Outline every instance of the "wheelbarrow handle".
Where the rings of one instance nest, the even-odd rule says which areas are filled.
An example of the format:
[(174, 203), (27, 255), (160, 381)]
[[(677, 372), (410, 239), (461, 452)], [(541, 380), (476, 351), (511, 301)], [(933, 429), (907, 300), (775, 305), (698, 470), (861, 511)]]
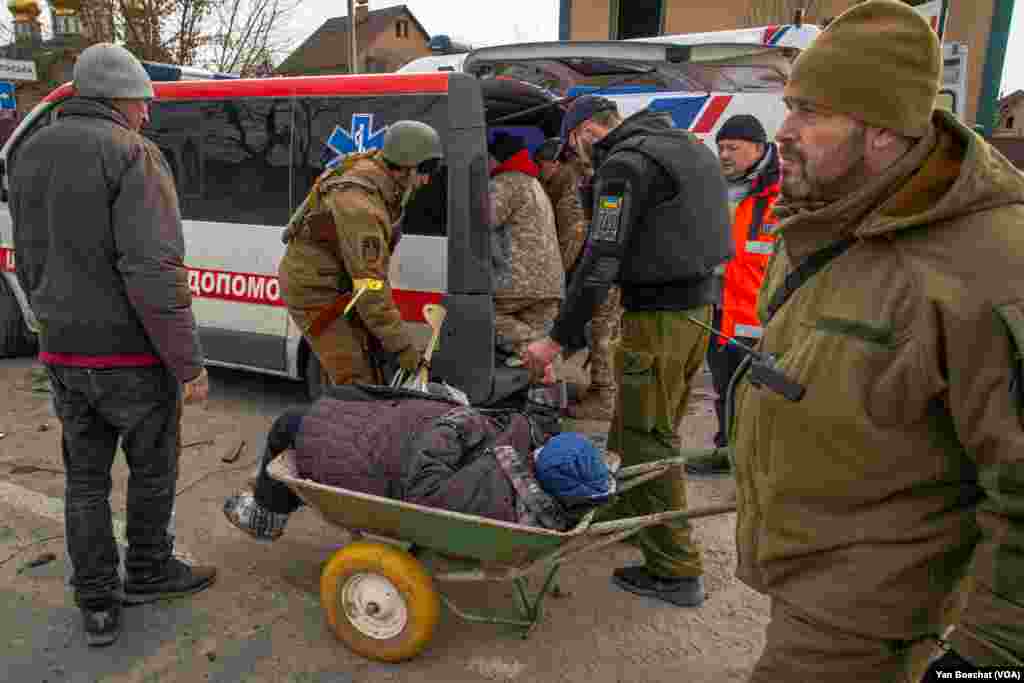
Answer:
[(625, 531), (638, 531), (644, 528), (684, 518), (688, 520), (736, 512), (736, 504), (720, 504), (693, 509), (675, 510), (643, 516), (592, 524), (587, 529), (587, 535), (601, 535)]
[(724, 448), (704, 448), (700, 449), (682, 449), (679, 456), (620, 468), (616, 473), (616, 478), (621, 481), (627, 480), (634, 477), (656, 471), (660, 473), (672, 466), (683, 465), (691, 458), (709, 456), (728, 450)]

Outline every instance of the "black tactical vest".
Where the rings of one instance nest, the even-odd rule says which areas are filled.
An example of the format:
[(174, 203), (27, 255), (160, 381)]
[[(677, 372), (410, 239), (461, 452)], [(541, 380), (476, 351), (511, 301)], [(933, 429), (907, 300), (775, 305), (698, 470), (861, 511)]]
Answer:
[(619, 281), (625, 285), (662, 285), (697, 280), (710, 275), (715, 267), (733, 256), (727, 187), (719, 163), (712, 151), (691, 134), (680, 130), (666, 130), (662, 132), (633, 136), (614, 146), (610, 156), (625, 151), (637, 152), (661, 168), (673, 181), (676, 194), (644, 211), (642, 207), (635, 207), (635, 212), (640, 218), (631, 228), (619, 274)]

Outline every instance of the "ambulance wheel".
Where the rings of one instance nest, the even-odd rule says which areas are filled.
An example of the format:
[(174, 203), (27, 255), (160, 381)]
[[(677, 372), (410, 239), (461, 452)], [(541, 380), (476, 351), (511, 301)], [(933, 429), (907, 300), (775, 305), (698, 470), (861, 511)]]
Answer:
[(34, 355), (38, 349), (37, 338), (28, 328), (23, 317), (18, 301), (4, 276), (0, 273), (0, 358), (10, 358)]
[(440, 600), (431, 578), (417, 560), (407, 552), (383, 543), (359, 541), (350, 544), (335, 553), (328, 562), (321, 576), (321, 603), (334, 634), (353, 652), (369, 659), (385, 662), (397, 662), (415, 657), (424, 649), (431, 639), (440, 616)]
[(311, 348), (307, 348), (307, 352), (304, 373), (304, 377), (307, 396), (310, 401), (316, 401), (323, 393), (324, 387), (328, 385), (330, 381), (324, 372), (316, 355)]

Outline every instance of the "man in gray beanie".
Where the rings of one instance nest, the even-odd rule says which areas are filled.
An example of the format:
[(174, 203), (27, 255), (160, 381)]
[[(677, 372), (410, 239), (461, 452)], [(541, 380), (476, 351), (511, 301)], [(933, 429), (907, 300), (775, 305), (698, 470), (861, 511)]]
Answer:
[(775, 360), (739, 369), (732, 436), (738, 496), (738, 577), (773, 600), (766, 645), (750, 679), (756, 683), (791, 681), (920, 681), (925, 670), (931, 681), (980, 668), (1024, 665), (1024, 551), (1024, 254), (1019, 228), (1024, 222), (1024, 177), (984, 140), (947, 112), (933, 110), (943, 66), (938, 38), (923, 18), (903, 1), (868, 0), (840, 15), (796, 60), (784, 94), (789, 113), (775, 137), (782, 160), (782, 195), (776, 206), (778, 244), (758, 300), (763, 331), (758, 349)]
[[(153, 88), (141, 63), (123, 47), (103, 42), (83, 50), (73, 69), (75, 96), (62, 104), (57, 121), (42, 128), (17, 148), (10, 160), (10, 204), (17, 255), (17, 277), (40, 324), (40, 359), (47, 367), (62, 428), (62, 447), (66, 478), (66, 539), (73, 567), (72, 582), (89, 646), (108, 645), (120, 635), (122, 603), (139, 603), (196, 592), (212, 585), (216, 573), (213, 567), (194, 567), (172, 556), (173, 536), (168, 532), (177, 478), (182, 404), (206, 401), (208, 382), (192, 310), (184, 258), (184, 244), (174, 179), (160, 150), (138, 133), (147, 120)], [(120, 439), (128, 464), (126, 577), (122, 586), (110, 510), (110, 472)]]

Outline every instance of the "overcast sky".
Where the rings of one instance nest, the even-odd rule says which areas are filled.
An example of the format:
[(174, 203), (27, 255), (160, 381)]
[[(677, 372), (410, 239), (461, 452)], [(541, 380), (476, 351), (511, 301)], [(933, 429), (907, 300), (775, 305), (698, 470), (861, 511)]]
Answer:
[[(376, 9), (401, 4), (408, 6), (430, 35), (447, 34), (479, 46), (515, 42), (558, 39), (558, 0), (476, 0), (456, 3), (451, 0), (407, 0), (403, 3), (390, 0), (371, 0), (370, 9)], [(291, 32), (298, 44), (329, 18), (347, 15), (347, 0), (305, 0), (291, 22)], [(1014, 12), (1002, 88), (1003, 93), (1024, 88), (1024, 10)], [(984, 59), (984, 55), (972, 50), (970, 60)], [(1015, 3), (1018, 10), (1023, 1)]]

